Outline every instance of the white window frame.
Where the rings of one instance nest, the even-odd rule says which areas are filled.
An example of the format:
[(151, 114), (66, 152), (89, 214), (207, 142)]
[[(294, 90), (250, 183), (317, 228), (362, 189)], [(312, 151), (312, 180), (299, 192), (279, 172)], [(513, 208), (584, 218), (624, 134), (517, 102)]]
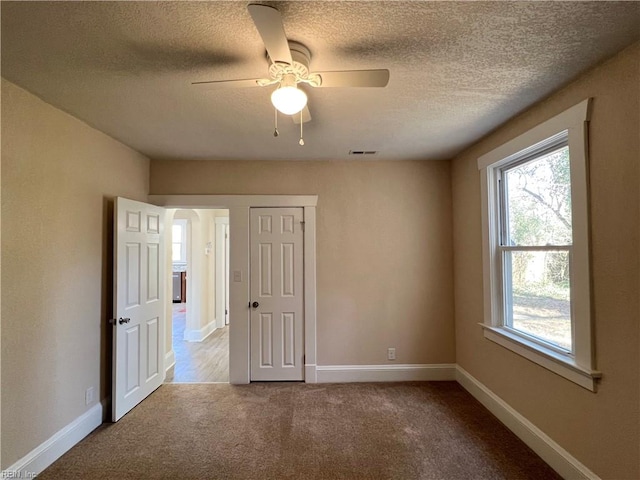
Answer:
[[(595, 357), (592, 320), (588, 204), (588, 127), (591, 99), (587, 99), (478, 158), (481, 182), (483, 243), (484, 309), (484, 337), (587, 389), (595, 392), (601, 373), (595, 370)], [(503, 282), (499, 228), (500, 202), (497, 180), (499, 172), (505, 165), (528, 156), (558, 142), (565, 136), (569, 147), (570, 156), (573, 240), (570, 252), (571, 308), (573, 333), (572, 352), (566, 352), (516, 332), (505, 325), (503, 293)]]
[[(180, 259), (175, 261), (172, 259), (173, 264), (187, 264), (187, 231), (188, 219), (173, 219), (173, 225), (181, 225), (181, 239), (178, 241), (172, 237), (172, 245), (176, 243), (180, 243), (181, 249)], [(173, 235), (173, 228), (172, 233)]]

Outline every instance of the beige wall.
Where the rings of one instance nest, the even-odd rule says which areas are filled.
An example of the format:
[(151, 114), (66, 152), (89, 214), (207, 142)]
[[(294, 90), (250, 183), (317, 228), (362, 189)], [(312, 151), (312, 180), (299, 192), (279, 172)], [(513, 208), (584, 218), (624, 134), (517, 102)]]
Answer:
[(341, 162), (161, 161), (151, 161), (151, 194), (318, 194), (317, 221), (317, 333), (318, 361), (319, 365), (386, 364), (386, 347), (397, 348), (397, 363), (446, 363), (455, 361), (452, 290), (452, 258), (450, 166), (448, 162)]
[(3, 79), (1, 87), (2, 101), (2, 293), (2, 468), (8, 467), (93, 406), (85, 406), (85, 389), (94, 386), (98, 397), (103, 400), (108, 393), (110, 356), (105, 315), (111, 311), (111, 232), (112, 198), (117, 195), (145, 201), (148, 188), (149, 163), (148, 159)]
[[(609, 479), (640, 479), (639, 451), (640, 405), (638, 270), (639, 253), (638, 218), (640, 145), (639, 102), (640, 78), (638, 66), (640, 47), (636, 44), (507, 124), (456, 158), (452, 164), (457, 362), (464, 368), (541, 429), (595, 473)], [(481, 229), (480, 208), (480, 178), (476, 163), (478, 157), (587, 97), (594, 97), (590, 136), (590, 162), (593, 290), (597, 365), (604, 375), (598, 392), (594, 394), (485, 339), (478, 323), (483, 321)]]

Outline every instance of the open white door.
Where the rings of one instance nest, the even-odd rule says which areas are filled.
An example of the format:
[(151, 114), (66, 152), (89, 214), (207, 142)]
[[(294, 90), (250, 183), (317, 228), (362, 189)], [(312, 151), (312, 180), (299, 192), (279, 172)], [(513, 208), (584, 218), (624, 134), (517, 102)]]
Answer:
[(115, 204), (114, 279), (113, 365), (112, 394), (112, 422), (118, 420), (162, 384), (164, 379), (163, 354), (165, 288), (164, 247), (164, 208), (118, 197)]
[(250, 326), (251, 348), (251, 381), (270, 381), (304, 380), (304, 314), (303, 301), (304, 297), (303, 284), (303, 208), (251, 208), (250, 219), (250, 257), (251, 321)]

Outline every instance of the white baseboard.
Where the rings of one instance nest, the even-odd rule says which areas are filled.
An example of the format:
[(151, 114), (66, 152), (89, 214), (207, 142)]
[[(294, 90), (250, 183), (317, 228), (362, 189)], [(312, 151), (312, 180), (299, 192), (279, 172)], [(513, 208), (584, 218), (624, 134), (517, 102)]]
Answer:
[(428, 381), (455, 380), (456, 368), (455, 364), (399, 364), (395, 365), (344, 365), (316, 366), (317, 383), (364, 382), (386, 382), (409, 381)]
[(457, 365), (456, 374), (456, 381), (479, 401), (506, 426), (545, 461), (549, 465), (565, 479), (578, 479), (599, 480), (599, 477), (523, 416), (461, 367)]
[(165, 372), (166, 372), (175, 365), (176, 361), (175, 360), (175, 353), (173, 349), (171, 351), (165, 354), (164, 362)]
[(191, 342), (201, 342), (207, 338), (211, 333), (217, 329), (216, 321), (214, 320), (200, 329), (185, 329), (184, 334), (184, 340)]
[(95, 429), (103, 423), (103, 407), (102, 403), (98, 403), (89, 410), (56, 433), (51, 437), (1, 473), (0, 478), (34, 478)]

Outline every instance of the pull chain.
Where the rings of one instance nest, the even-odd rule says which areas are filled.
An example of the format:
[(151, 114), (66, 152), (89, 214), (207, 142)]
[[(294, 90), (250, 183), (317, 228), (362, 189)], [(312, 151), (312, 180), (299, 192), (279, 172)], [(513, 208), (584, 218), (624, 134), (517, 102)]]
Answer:
[(275, 126), (273, 135), (275, 136), (273, 137), (278, 137), (279, 135), (279, 133), (277, 127), (277, 120), (278, 116), (277, 113), (277, 109), (274, 108), (274, 124)]
[(304, 146), (303, 133), (303, 114), (301, 109), (300, 114), (300, 137), (299, 144), (300, 146)]

